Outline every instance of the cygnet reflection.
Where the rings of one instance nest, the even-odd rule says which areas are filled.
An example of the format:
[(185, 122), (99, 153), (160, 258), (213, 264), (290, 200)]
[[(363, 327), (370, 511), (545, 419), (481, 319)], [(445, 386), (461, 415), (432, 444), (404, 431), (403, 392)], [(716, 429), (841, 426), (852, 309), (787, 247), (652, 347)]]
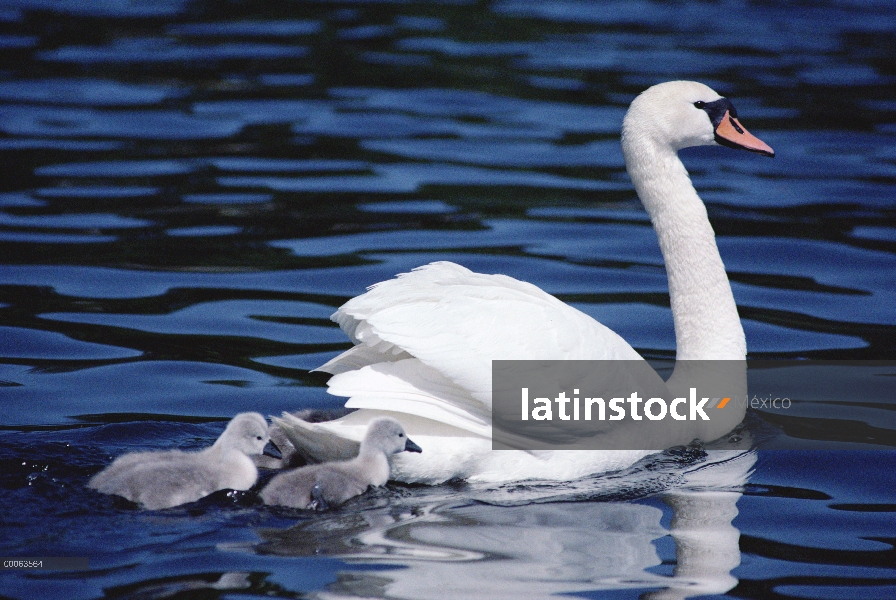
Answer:
[(278, 505), (296, 508), (324, 510), (332, 506), (336, 506), (366, 491), (369, 486), (382, 486), (389, 480), (391, 470), (388, 457), (402, 451), (421, 452), (421, 448), (408, 438), (401, 424), (392, 418), (382, 418), (372, 421), (361, 444), (358, 456), (351, 460), (325, 463), (304, 467), (276, 476), (261, 493), (262, 498), (268, 505)]
[(221, 489), (248, 490), (257, 482), (258, 472), (251, 456), (261, 454), (269, 439), (267, 421), (260, 413), (240, 413), (230, 421), (224, 431), (212, 446), (196, 452), (186, 452), (178, 450), (124, 454), (89, 481), (88, 486), (103, 493), (118, 495), (153, 510), (168, 508), (195, 501)]

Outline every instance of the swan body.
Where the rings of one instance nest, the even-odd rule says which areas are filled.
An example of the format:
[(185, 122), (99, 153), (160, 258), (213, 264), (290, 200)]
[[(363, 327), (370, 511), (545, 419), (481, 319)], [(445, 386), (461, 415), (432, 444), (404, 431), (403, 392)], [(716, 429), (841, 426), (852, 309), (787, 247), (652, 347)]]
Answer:
[[(581, 360), (644, 360), (621, 337), (597, 321), (533, 285), (502, 275), (478, 274), (454, 263), (436, 262), (378, 284), (344, 304), (332, 317), (356, 345), (318, 369), (335, 375), (328, 381), (329, 393), (349, 398), (346, 407), (360, 409), (338, 420), (311, 425), (287, 415), (273, 421), (311, 461), (352, 454), (369, 421), (380, 416), (399, 416), (410, 434), (428, 449), (426, 454), (395, 456), (392, 477), (403, 481), (436, 483), (454, 478), (487, 481), (533, 479), (566, 480), (627, 467), (650, 451), (492, 451), (491, 446), (491, 361), (496, 359)], [(633, 100), (622, 125), (622, 147), (628, 172), (657, 233), (667, 270), (679, 361), (712, 360), (745, 361), (746, 342), (729, 283), (705, 209), (676, 151), (687, 146), (720, 144), (773, 156), (772, 149), (742, 128), (732, 104), (702, 83), (678, 81), (653, 86)], [(680, 444), (696, 439), (713, 440), (728, 432), (743, 419), (743, 409), (734, 409), (708, 422), (690, 422), (682, 427)], [(673, 394), (683, 387), (688, 362), (681, 362), (666, 384)], [(745, 371), (741, 383), (745, 394)]]
[(197, 452), (169, 451), (132, 453), (121, 456), (89, 481), (88, 486), (103, 493), (118, 495), (151, 510), (168, 508), (195, 501), (221, 489), (248, 490), (256, 483), (258, 472), (251, 456), (260, 455), (269, 440), (267, 420), (259, 413), (241, 413), (231, 420), (225, 430), (212, 446)]
[(371, 486), (384, 486), (390, 475), (389, 457), (400, 452), (422, 452), (421, 448), (410, 439), (399, 422), (391, 418), (380, 418), (371, 422), (360, 445), (358, 455), (350, 460), (311, 465), (277, 475), (260, 494), (266, 504), (286, 506), (305, 509), (309, 508), (321, 510), (341, 504), (353, 497), (361, 494)]

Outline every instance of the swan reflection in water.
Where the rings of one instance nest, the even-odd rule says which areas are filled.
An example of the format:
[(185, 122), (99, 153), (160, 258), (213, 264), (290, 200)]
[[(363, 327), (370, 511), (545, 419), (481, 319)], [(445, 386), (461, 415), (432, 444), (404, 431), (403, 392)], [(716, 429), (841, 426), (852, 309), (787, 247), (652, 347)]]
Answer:
[[(351, 504), (333, 513), (317, 515), (287, 530), (261, 530), (259, 552), (282, 555), (329, 555), (353, 564), (386, 566), (373, 571), (343, 571), (336, 582), (317, 594), (321, 598), (371, 597), (421, 599), (434, 598), (547, 598), (559, 595), (604, 590), (646, 590), (642, 597), (656, 600), (725, 593), (738, 583), (730, 571), (740, 564), (739, 531), (732, 525), (738, 499), (756, 460), (755, 452), (708, 450), (700, 462), (678, 470), (652, 467), (636, 487), (659, 483), (668, 489), (660, 496), (671, 509), (671, 523), (667, 530), (662, 524), (663, 511), (655, 506), (633, 502), (577, 500), (582, 497), (613, 497), (610, 491), (616, 486), (616, 498), (637, 493), (635, 489), (622, 490), (619, 482), (635, 480), (629, 473), (617, 480), (588, 480), (577, 483), (475, 489), (413, 488), (401, 497), (379, 498), (381, 505), (368, 510), (353, 510)], [(669, 535), (675, 543), (675, 566), (671, 576), (660, 574), (662, 563), (655, 542)]]

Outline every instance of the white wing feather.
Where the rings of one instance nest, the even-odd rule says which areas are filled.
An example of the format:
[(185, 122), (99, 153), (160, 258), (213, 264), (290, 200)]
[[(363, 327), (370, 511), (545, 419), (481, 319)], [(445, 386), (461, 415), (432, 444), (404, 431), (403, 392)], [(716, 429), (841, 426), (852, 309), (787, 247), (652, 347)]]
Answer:
[(314, 370), (329, 373), (335, 375), (349, 371), (357, 370), (366, 366), (386, 362), (392, 362), (412, 357), (408, 354), (400, 350), (396, 353), (394, 347), (387, 352), (381, 352), (377, 349), (364, 345), (357, 345), (342, 353)]
[(573, 479), (590, 473), (624, 467), (649, 452), (576, 451), (572, 452), (491, 452), (492, 397), (492, 360), (554, 359), (605, 360), (642, 360), (639, 354), (613, 331), (533, 285), (502, 275), (480, 275), (454, 263), (436, 262), (378, 284), (340, 307), (332, 317), (356, 345), (317, 369), (334, 374), (328, 383), (330, 394), (349, 397), (346, 407), (362, 409), (334, 421), (310, 424), (290, 415), (273, 419), (305, 457), (313, 461), (335, 460), (355, 452), (371, 419), (388, 415), (399, 419), (411, 437), (424, 449), (424, 454), (397, 453), (391, 460), (394, 479), (435, 483), (458, 477), (494, 481), (534, 478)]
[(580, 311), (567, 305), (533, 285), (502, 275), (482, 275), (452, 263), (436, 262), (372, 287), (368, 292), (347, 302), (332, 317), (356, 343), (383, 354), (396, 351), (406, 353), (441, 373), (486, 406), (491, 408), (491, 361), (531, 359), (642, 359), (635, 350), (614, 332)]
[(484, 405), (439, 372), (413, 358), (394, 362), (390, 362), (367, 366), (355, 371), (349, 371), (333, 377), (328, 383), (330, 394), (350, 397), (346, 407), (391, 411), (415, 415), (456, 427), (487, 438), (490, 434), (491, 413)]

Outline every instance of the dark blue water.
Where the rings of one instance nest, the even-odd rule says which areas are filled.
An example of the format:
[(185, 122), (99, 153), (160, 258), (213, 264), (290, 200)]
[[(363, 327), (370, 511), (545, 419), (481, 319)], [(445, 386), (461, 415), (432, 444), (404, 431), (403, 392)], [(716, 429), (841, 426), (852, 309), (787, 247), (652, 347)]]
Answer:
[[(837, 452), (758, 451), (732, 458), (698, 449), (656, 456), (626, 471), (562, 485), (530, 483), (489, 489), (460, 482), (434, 487), (390, 485), (329, 514), (309, 515), (260, 507), (254, 493), (219, 493), (189, 506), (150, 513), (84, 488), (89, 477), (123, 451), (208, 445), (236, 412), (339, 407), (342, 401), (325, 393), (325, 375), (307, 372), (350, 345), (329, 317), (334, 308), (374, 283), (434, 260), (453, 260), (472, 269), (529, 280), (606, 323), (651, 359), (675, 355), (664, 267), (654, 235), (624, 172), (617, 136), (626, 106), (639, 91), (662, 80), (699, 79), (734, 100), (744, 125), (778, 151), (774, 160), (715, 147), (681, 153), (712, 219), (745, 327), (751, 358), (896, 360), (896, 5), (887, 0), (671, 2), (505, 1), (400, 2), (137, 0), (0, 0), (0, 556), (89, 556), (89, 572), (0, 572), (0, 598), (498, 597), (674, 598), (709, 595), (749, 598), (896, 598), (896, 459), (892, 403), (872, 403), (852, 418), (877, 438), (842, 438)], [(818, 436), (853, 427), (843, 415)]]

